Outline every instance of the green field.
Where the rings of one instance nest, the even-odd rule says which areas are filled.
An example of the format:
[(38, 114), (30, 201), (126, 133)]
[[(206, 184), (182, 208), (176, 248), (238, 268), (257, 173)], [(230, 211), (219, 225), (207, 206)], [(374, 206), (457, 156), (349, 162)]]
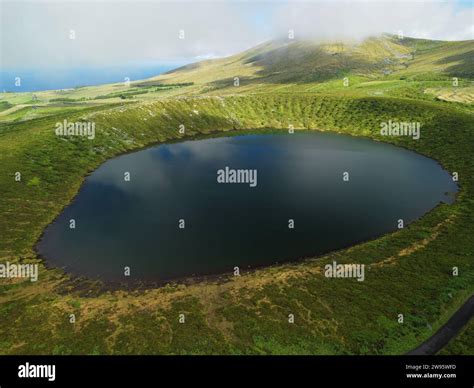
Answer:
[[(320, 45), (310, 42), (270, 42), (236, 56), (194, 64), (155, 78), (126, 85), (117, 84), (58, 91), (30, 93), (3, 93), (0, 102), (0, 261), (40, 263), (40, 279), (36, 282), (0, 279), (0, 354), (399, 354), (410, 351), (433, 334), (474, 291), (474, 177), (473, 62), (474, 42), (441, 42), (382, 36), (357, 44), (336, 43)], [(181, 138), (243, 131), (260, 132), (271, 128), (284, 129), (333, 131), (392, 143), (434, 158), (450, 172), (458, 172), (460, 190), (454, 204), (439, 206), (404, 229), (372, 241), (320, 257), (216, 279), (151, 289), (113, 289), (96, 281), (72, 277), (59, 269), (47, 268), (33, 249), (43, 230), (75, 196), (85, 176), (109, 158), (122, 153)], [(325, 278), (323, 265), (334, 260), (340, 263), (364, 263), (368, 269), (365, 282)], [(92, 121), (96, 124), (96, 139), (55, 136), (54, 125), (66, 119)], [(380, 136), (380, 121), (419, 121), (422, 125), (422, 138)], [(473, 354), (472, 323), (441, 352)], [(295, 323), (288, 323), (288, 314), (295, 314)], [(15, 181), (15, 172), (21, 172), (21, 182)], [(459, 276), (453, 276), (453, 266), (459, 267)], [(76, 323), (70, 323), (70, 314), (76, 314)], [(398, 314), (404, 314), (404, 323), (398, 323)], [(186, 127), (184, 136), (179, 132), (180, 124)], [(180, 314), (185, 314), (185, 323), (179, 323)], [(453, 77), (458, 78), (458, 85), (453, 87)]]

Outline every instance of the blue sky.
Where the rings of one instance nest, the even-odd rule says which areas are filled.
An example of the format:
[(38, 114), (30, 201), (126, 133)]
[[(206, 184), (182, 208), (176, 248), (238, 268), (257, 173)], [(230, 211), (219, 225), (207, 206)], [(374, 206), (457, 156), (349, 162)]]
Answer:
[(469, 0), (452, 0), (452, 2), (456, 4), (456, 7), (460, 9), (465, 8), (471, 8), (472, 10), (473, 5), (473, 1)]

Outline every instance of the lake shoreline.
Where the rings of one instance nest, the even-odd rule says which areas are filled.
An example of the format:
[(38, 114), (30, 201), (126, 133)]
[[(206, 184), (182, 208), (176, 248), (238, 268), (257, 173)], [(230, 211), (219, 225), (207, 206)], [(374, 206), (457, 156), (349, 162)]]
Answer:
[[(318, 336), (308, 349), (304, 343), (295, 348), (296, 353), (326, 354), (354, 353), (369, 354), (403, 354), (432, 334), (426, 324), (436, 328), (449, 318), (442, 312), (457, 304), (470, 284), (466, 283), (470, 275), (466, 254), (471, 245), (467, 222), (472, 213), (469, 197), (472, 190), (470, 165), (463, 162), (461, 155), (470, 155), (469, 115), (444, 104), (389, 98), (349, 98), (309, 96), (259, 96), (226, 97), (226, 112), (222, 112), (217, 99), (206, 98), (181, 100), (131, 106), (122, 113), (119, 109), (109, 110), (96, 120), (106, 126), (102, 144), (113, 146), (89, 159), (87, 164), (66, 174), (61, 170), (55, 175), (67, 184), (45, 186), (50, 201), (55, 200), (56, 206), (28, 208), (29, 226), (22, 228), (23, 236), (9, 232), (10, 242), (3, 247), (9, 256), (34, 258), (31, 252), (34, 242), (51, 219), (48, 214), (60, 213), (65, 199), (75, 197), (84, 179), (83, 167), (99, 165), (118, 154), (137, 151), (136, 142), (144, 149), (153, 144), (167, 143), (182, 119), (188, 116), (194, 102), (204, 117), (196, 131), (207, 131), (210, 126), (230, 131), (227, 111), (237, 109), (239, 126), (260, 129), (264, 122), (284, 127), (288, 118), (296, 127), (337, 128), (334, 132), (372, 138), (364, 128), (374, 128), (379, 119), (375, 113), (381, 110), (395, 117), (411, 117), (424, 123), (430, 117), (432, 135), (417, 143), (399, 139), (372, 139), (405, 148), (435, 160), (448, 171), (458, 171), (461, 178), (455, 202), (450, 206), (439, 206), (411, 225), (412, 231), (382, 237), (371, 242), (354, 246), (346, 251), (348, 262), (364, 262), (371, 266), (371, 282), (327, 281), (316, 274), (320, 265), (311, 260), (289, 266), (280, 265), (275, 269), (264, 268), (256, 275), (246, 274), (221, 285), (210, 283), (143, 290), (118, 291), (96, 294), (94, 282), (83, 280), (75, 284), (58, 267), (44, 272), (36, 285), (5, 286), (5, 300), (24, 308), (17, 296), (27, 287), (48, 298), (28, 301), (29, 306), (36, 307), (34, 316), (24, 309), (26, 316), (18, 321), (16, 335), (36, 317), (45, 323), (43, 343), (53, 346), (66, 343), (67, 338), (60, 332), (50, 336), (48, 317), (55, 312), (70, 313), (72, 302), (74, 311), (83, 313), (86, 324), (104, 322), (114, 333), (117, 329), (107, 315), (111, 311), (142, 329), (144, 322), (139, 318), (145, 314), (155, 325), (164, 320), (174, 330), (174, 317), (183, 309), (192, 313), (193, 318), (203, 323), (203, 329), (221, 335), (215, 324), (224, 319), (234, 325), (232, 331), (240, 340), (219, 342), (215, 348), (197, 346), (199, 352), (215, 354), (244, 351), (252, 353), (258, 351), (247, 330), (242, 331), (242, 325), (253, 325), (261, 321), (261, 315), (256, 316), (253, 308), (264, 292), (271, 303), (281, 305), (287, 311), (296, 311), (295, 298), (317, 314), (316, 321), (297, 320), (307, 331), (331, 319), (340, 324), (338, 332), (347, 339), (343, 343), (334, 337), (328, 341)], [(410, 320), (402, 329), (395, 328), (395, 337), (387, 338), (384, 334), (394, 306), (398, 309), (409, 307), (424, 324), (415, 326)], [(52, 142), (48, 122), (38, 122), (34, 128), (40, 144), (50, 145), (53, 163), (62, 148)], [(89, 331), (77, 333), (78, 342), (67, 346), (73, 354), (91, 353), (94, 349), (84, 342), (92, 337)], [(457, 264), (466, 268), (460, 277), (447, 276), (446, 271), (453, 265), (449, 253), (448, 244), (457, 244)], [(99, 352), (120, 354), (131, 351), (120, 342), (106, 347), (102, 334), (93, 341), (103, 347)], [(180, 345), (168, 349), (155, 335), (152, 352), (193, 351)], [(281, 344), (275, 313), (267, 309), (262, 313)], [(354, 327), (370, 329), (366, 347), (360, 349), (360, 340), (354, 336)], [(150, 108), (157, 112), (166, 110), (171, 116), (163, 119), (160, 115), (147, 123), (141, 122)], [(29, 202), (42, 188), (25, 188), (23, 198)], [(308, 106), (300, 120), (295, 118), (292, 109), (297, 104)], [(266, 117), (274, 106), (286, 111), (283, 124), (281, 116)], [(405, 253), (392, 263), (379, 262), (380, 257), (389, 258), (407, 249)], [(425, 235), (436, 236), (413, 254), (411, 249), (424, 241)], [(334, 122), (334, 109), (346, 118), (338, 126)], [(134, 343), (134, 329), (124, 332), (127, 343)], [(21, 346), (21, 351), (39, 353), (30, 343)], [(44, 169), (39, 164), (35, 170), (26, 170), (31, 176), (42, 174)], [(353, 305), (353, 294), (363, 291), (361, 303)], [(125, 305), (141, 307), (136, 313), (120, 308)], [(74, 149), (64, 149), (65, 157), (75, 157)], [(11, 126), (28, 132), (34, 132), (20, 123)], [(436, 226), (443, 220), (449, 219), (438, 232)], [(415, 276), (421, 265), (426, 276)], [(30, 156), (38, 158), (37, 148), (30, 150)], [(278, 288), (291, 297), (282, 300)], [(179, 326), (190, 339), (194, 336), (184, 327)], [(333, 310), (342, 304), (334, 301), (347, 302), (344, 309)], [(367, 321), (367, 314), (382, 319)], [(446, 292), (452, 292), (453, 299), (446, 300)], [(133, 142), (120, 141), (130, 135)], [(211, 336), (204, 332), (203, 339), (212, 340)], [(85, 150), (94, 148), (87, 142)], [(285, 338), (292, 333), (285, 329)], [(113, 126), (121, 130), (106, 130)], [(20, 142), (18, 148), (28, 146)], [(56, 309), (50, 308), (52, 300)], [(143, 353), (138, 347), (134, 352)], [(403, 285), (396, 279), (404, 279)], [(222, 303), (228, 307), (222, 311)]]
[[(130, 281), (106, 280), (69, 272), (59, 265), (38, 252), (37, 247), (43, 237), (46, 227), (34, 246), (36, 255), (47, 268), (58, 269), (74, 283), (81, 281), (102, 283), (100, 288), (106, 291), (117, 290), (133, 290), (159, 288), (169, 285), (181, 284), (188, 285), (205, 282), (226, 282), (232, 279), (232, 272), (212, 271), (199, 275), (187, 275), (160, 280), (147, 280), (143, 279)], [(105, 163), (121, 156), (134, 153), (164, 145), (203, 139), (211, 139), (223, 137), (231, 137), (247, 135), (278, 134), (287, 134), (286, 129), (266, 128), (262, 129), (255, 129), (220, 131), (192, 136), (159, 143), (132, 150), (109, 158), (85, 176), (78, 191), (74, 197), (63, 209), (49, 225), (55, 222), (60, 215), (77, 197), (83, 188), (86, 178)], [(329, 250), (318, 253), (310, 253), (289, 258), (272, 260), (270, 264), (254, 265), (240, 269), (244, 273), (253, 272), (267, 268), (274, 268), (285, 265), (293, 265), (314, 260), (321, 261), (326, 257), (374, 240), (399, 232), (397, 229), (387, 233), (382, 232), (346, 245), (334, 250)], [(305, 130), (296, 130), (300, 133), (333, 133), (349, 137), (360, 138), (359, 136), (354, 136), (335, 131)], [(441, 201), (427, 212), (411, 221), (405, 228), (419, 220), (435, 210), (443, 202)], [(443, 170), (447, 172), (438, 161), (412, 150), (406, 149), (410, 152), (417, 154), (437, 163)], [(455, 202), (462, 189), (457, 185), (458, 190), (453, 197)], [(373, 141), (374, 139), (364, 136), (363, 138)], [(390, 143), (383, 143), (395, 147), (399, 147)], [(398, 148), (407, 149), (402, 147)]]

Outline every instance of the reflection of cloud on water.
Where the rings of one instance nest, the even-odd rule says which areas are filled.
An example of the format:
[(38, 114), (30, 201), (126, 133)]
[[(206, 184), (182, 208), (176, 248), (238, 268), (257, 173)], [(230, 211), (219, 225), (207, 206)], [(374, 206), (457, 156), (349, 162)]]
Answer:
[(195, 159), (192, 161), (201, 163), (218, 160), (224, 162), (232, 158), (238, 150), (231, 142), (232, 138), (213, 138), (215, 139), (196, 140), (192, 140), (167, 146), (165, 146), (173, 155), (181, 157), (185, 156), (191, 159)]
[[(163, 192), (174, 189), (177, 181), (198, 179), (195, 173), (195, 167), (206, 168), (206, 165), (215, 171), (215, 161), (220, 161), (224, 164), (236, 154), (236, 148), (229, 144), (226, 138), (220, 138), (200, 141), (188, 141), (181, 143), (163, 145), (134, 153), (121, 156), (107, 162), (86, 179), (92, 183), (111, 185), (116, 189), (144, 200), (156, 199)], [(130, 182), (124, 181), (124, 172), (130, 172)], [(174, 195), (180, 195), (176, 191)], [(178, 174), (182, 174), (181, 178)]]
[[(298, 176), (313, 176), (320, 179), (329, 172), (328, 163), (334, 167), (344, 158), (340, 155), (348, 152), (359, 153), (364, 149), (363, 145), (349, 147), (345, 138), (319, 134), (299, 134), (288, 136), (251, 135), (186, 141), (172, 144), (167, 144), (118, 157), (105, 163), (88, 178), (89, 182), (94, 182), (111, 185), (116, 189), (144, 200), (155, 199), (168, 190), (174, 190), (173, 196), (178, 197), (185, 194), (176, 189), (183, 183), (199, 185), (199, 180), (208, 171), (214, 175), (216, 169), (226, 166), (241, 168), (244, 163), (249, 168), (261, 168), (269, 173), (267, 166), (273, 167), (272, 178), (296, 183)], [(124, 181), (124, 172), (130, 172), (130, 182)], [(297, 144), (289, 146), (289, 142)], [(302, 158), (307, 162), (301, 163)]]
[[(173, 169), (165, 168), (164, 169), (149, 150), (122, 156), (108, 162), (103, 165), (89, 177), (89, 181), (112, 186), (111, 190), (117, 190), (123, 193), (128, 197), (140, 202), (147, 202), (153, 199), (154, 201), (159, 200), (163, 193), (172, 189), (174, 176), (172, 174)], [(130, 181), (124, 181), (124, 172), (130, 172)]]
[[(322, 188), (324, 184), (340, 186), (343, 171), (349, 171), (351, 175), (351, 185), (361, 185), (363, 176), (370, 175), (375, 182), (385, 182), (387, 172), (404, 184), (413, 187), (424, 185), (429, 169), (421, 168), (424, 163), (433, 162), (416, 154), (393, 146), (362, 139), (332, 134), (312, 133), (310, 134), (278, 135), (253, 135), (196, 140), (164, 145), (118, 157), (104, 164), (88, 178), (89, 181), (111, 186), (137, 200), (144, 202), (167, 200), (171, 203), (185, 202), (187, 196), (194, 195), (197, 190), (207, 190), (215, 181), (217, 170), (226, 166), (233, 168), (258, 168), (258, 187), (271, 187), (275, 182), (282, 182), (280, 190), (285, 195), (306, 197), (309, 193)], [(124, 172), (130, 172), (131, 176), (130, 182), (124, 181)], [(296, 187), (307, 187), (306, 191), (297, 192)], [(411, 182), (413, 176), (418, 177)]]

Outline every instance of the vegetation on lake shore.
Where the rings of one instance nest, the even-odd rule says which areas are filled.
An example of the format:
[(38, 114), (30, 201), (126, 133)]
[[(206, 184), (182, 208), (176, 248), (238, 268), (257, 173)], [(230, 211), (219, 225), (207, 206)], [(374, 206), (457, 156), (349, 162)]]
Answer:
[[(342, 87), (342, 73), (322, 73), (313, 80), (299, 84), (279, 75), (260, 83), (244, 81), (256, 68), (239, 66), (243, 81), (238, 88), (228, 84), (227, 75), (213, 74), (223, 80), (207, 79), (213, 71), (201, 66), (164, 75), (157, 80), (186, 85), (158, 92), (137, 95), (134, 101), (106, 100), (90, 105), (65, 106), (41, 115), (12, 119), (13, 112), (0, 117), (0, 261), (39, 263), (40, 275), (38, 282), (0, 279), (0, 354), (399, 354), (409, 351), (433, 334), (474, 291), (474, 238), (471, 233), (474, 217), (474, 126), (472, 106), (464, 101), (444, 102), (422, 91), (435, 81), (447, 87), (452, 74), (439, 71), (441, 81), (426, 80), (429, 69), (424, 55), (437, 56), (443, 45), (419, 42), (411, 72), (401, 63), (388, 78), (366, 80), (379, 70), (376, 65), (371, 73), (349, 75), (355, 81), (346, 88)], [(398, 232), (324, 256), (242, 273), (240, 277), (213, 279), (192, 284), (172, 284), (156, 289), (112, 290), (93, 280), (73, 278), (60, 269), (48, 268), (34, 251), (34, 246), (44, 229), (75, 196), (85, 176), (110, 157), (154, 144), (197, 136), (246, 130), (265, 131), (271, 128), (287, 130), (290, 126), (296, 129), (329, 130), (356, 136), (363, 136), (405, 147), (438, 160), (449, 172), (458, 172), (460, 191), (454, 204), (441, 204), (423, 217)], [(79, 137), (61, 138), (54, 134), (55, 123), (64, 120), (91, 120), (97, 125), (94, 141)], [(329, 279), (324, 276), (324, 265), (335, 260), (339, 263), (362, 263), (366, 265), (366, 280)], [(390, 120), (422, 123), (421, 139), (380, 136), (380, 123)], [(463, 341), (460, 345), (453, 342), (452, 349), (472, 354), (472, 341)], [(378, 43), (369, 42), (364, 52), (373, 52), (377, 62)], [(86, 97), (116, 93), (111, 85)], [(457, 45), (443, 48), (450, 56)], [(462, 65), (459, 71), (467, 75), (466, 88), (470, 77)], [(21, 182), (15, 181), (15, 172), (21, 172)], [(453, 276), (453, 266), (459, 267), (459, 276)], [(404, 314), (404, 324), (398, 322), (398, 314)], [(295, 322), (289, 323), (288, 314), (294, 314)], [(401, 45), (410, 53), (409, 41)], [(70, 324), (70, 314), (75, 314), (76, 322)], [(462, 54), (473, 45), (462, 45)], [(185, 323), (180, 323), (180, 313), (185, 315)], [(253, 59), (259, 53), (245, 54)], [(3, 113), (15, 108), (7, 106)]]

